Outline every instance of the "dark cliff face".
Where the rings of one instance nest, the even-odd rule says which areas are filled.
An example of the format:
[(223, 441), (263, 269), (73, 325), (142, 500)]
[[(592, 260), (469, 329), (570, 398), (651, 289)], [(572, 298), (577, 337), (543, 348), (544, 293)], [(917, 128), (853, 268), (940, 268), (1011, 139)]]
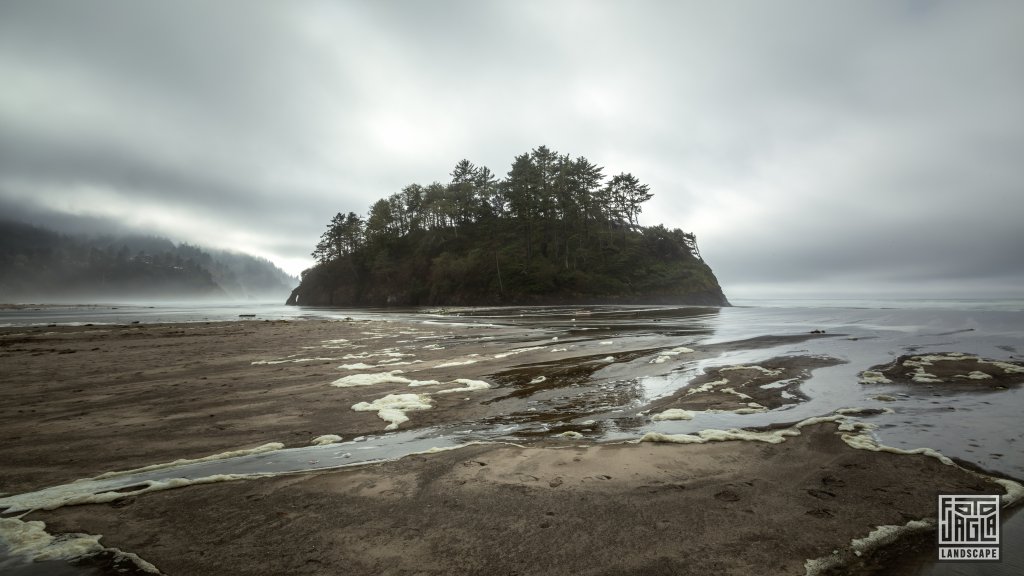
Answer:
[(730, 306), (710, 267), (687, 247), (643, 230), (625, 236), (615, 244), (592, 250), (585, 261), (538, 252), (528, 259), (509, 242), (462, 233), (459, 238), (428, 233), (415, 237), (400, 238), (382, 249), (350, 254), (307, 270), (286, 303), (291, 305), (352, 307), (421, 306), (443, 305), (454, 306), (584, 304), (649, 304)]
[(330, 286), (319, 285), (315, 282), (304, 282), (291, 293), (286, 305), (338, 307), (438, 306), (563, 305), (595, 305), (610, 304), (633, 305), (682, 305), (705, 306), (731, 306), (721, 289), (702, 291), (648, 294), (610, 295), (571, 293), (555, 293), (511, 296), (502, 297), (497, 295), (466, 295), (446, 300), (419, 300), (407, 291), (391, 290), (384, 287), (367, 293), (355, 294), (353, 290), (343, 285), (332, 290)]

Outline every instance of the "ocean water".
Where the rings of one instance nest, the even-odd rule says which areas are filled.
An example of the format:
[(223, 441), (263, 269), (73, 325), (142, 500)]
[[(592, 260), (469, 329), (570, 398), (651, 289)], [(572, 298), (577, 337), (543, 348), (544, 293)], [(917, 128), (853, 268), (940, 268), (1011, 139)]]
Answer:
[(108, 324), (187, 322), (228, 321), (255, 319), (263, 320), (334, 319), (349, 317), (360, 319), (378, 317), (389, 314), (385, 310), (296, 307), (273, 302), (143, 302), (121, 303), (19, 305), (15, 307), (0, 305), (0, 327), (25, 326)]
[[(296, 307), (265, 303), (192, 305), (160, 303), (33, 307), (0, 311), (0, 326), (114, 324), (161, 322), (232, 321), (326, 318), (392, 319), (424, 324), (513, 326), (533, 334), (528, 340), (508, 340), (510, 349), (546, 342), (572, 343), (582, 351), (641, 350), (682, 346), (695, 348), (765, 336), (798, 335), (824, 329), (825, 337), (757, 348), (734, 346), (714, 357), (691, 361), (675, 359), (660, 372), (637, 375), (634, 369), (648, 358), (629, 363), (612, 362), (593, 373), (586, 383), (536, 393), (523, 400), (536, 417), (501, 418), (426, 428), (404, 427), (400, 431), (332, 445), (288, 449), (131, 474), (35, 494), (37, 498), (66, 497), (71, 489), (81, 497), (143, 485), (156, 487), (174, 477), (198, 482), (234, 475), (258, 475), (363, 465), (433, 448), (448, 449), (472, 441), (521, 441), (594, 422), (579, 441), (604, 442), (634, 439), (653, 431), (673, 434), (794, 422), (845, 408), (889, 408), (890, 412), (862, 418), (877, 427), (872, 433), (880, 443), (902, 449), (926, 447), (1018, 479), (1024, 479), (1024, 426), (1020, 425), (1024, 402), (1024, 388), (985, 392), (952, 391), (939, 387), (859, 384), (858, 373), (904, 354), (959, 352), (1002, 360), (1024, 360), (1024, 300), (842, 300), (737, 300), (731, 308), (646, 306), (530, 307), (360, 310)], [(646, 404), (686, 386), (692, 377), (711, 367), (755, 363), (778, 356), (829, 356), (843, 363), (815, 370), (801, 388), (808, 401), (757, 414), (699, 414), (693, 420), (656, 422), (635, 416)], [(1009, 556), (1002, 564), (977, 564), (937, 565), (925, 557), (907, 570), (921, 574), (1007, 574), (1024, 572), (1022, 561)], [(1024, 541), (1024, 525), (1019, 514), (1004, 522), (1004, 542)], [(881, 394), (897, 399), (886, 403), (875, 398)]]

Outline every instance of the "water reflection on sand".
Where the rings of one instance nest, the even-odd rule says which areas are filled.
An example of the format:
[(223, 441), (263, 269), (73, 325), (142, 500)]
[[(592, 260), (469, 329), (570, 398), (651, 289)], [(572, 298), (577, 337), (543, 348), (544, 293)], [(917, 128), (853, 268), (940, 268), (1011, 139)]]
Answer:
[[(36, 494), (40, 497), (67, 497), (73, 489), (83, 498), (106, 492), (146, 492), (173, 477), (198, 482), (221, 477), (270, 475), (366, 464), (433, 449), (450, 449), (473, 441), (524, 442), (568, 437), (574, 441), (603, 442), (635, 439), (649, 432), (688, 434), (702, 430), (775, 426), (852, 407), (882, 409), (862, 418), (877, 427), (874, 434), (882, 444), (905, 449), (928, 447), (987, 469), (1024, 479), (1024, 430), (1018, 425), (1024, 397), (1021, 387), (981, 392), (946, 389), (936, 385), (862, 384), (857, 375), (904, 353), (960, 352), (1004, 360), (1019, 360), (1018, 351), (1024, 350), (1024, 312), (1011, 309), (985, 310), (975, 306), (914, 309), (855, 307), (737, 307), (733, 308), (612, 306), (349, 310), (250, 305), (212, 306), (106, 306), (8, 310), (0, 313), (0, 325), (64, 325), (320, 318), (382, 319), (425, 326), (487, 326), (499, 329), (478, 342), (492, 359), (504, 362), (488, 378), (500, 393), (487, 399), (487, 417), (397, 431), (330, 445), (293, 448), (119, 476)], [(756, 366), (768, 359), (830, 358), (800, 381), (798, 397), (775, 408), (744, 413), (716, 410), (694, 411), (688, 420), (652, 420), (649, 405), (687, 388), (695, 377), (721, 367)], [(404, 324), (394, 324), (396, 333), (378, 324), (356, 351), (340, 341), (323, 345), (355, 371), (383, 365), (362, 363), (385, 353), (372, 347), (373, 338), (395, 338)], [(410, 344), (443, 351), (445, 342), (411, 331), (403, 334)], [(476, 357), (456, 357), (433, 367), (485, 366), (486, 353)], [(296, 363), (321, 356), (298, 350), (282, 350), (282, 358), (265, 361)], [(407, 354), (389, 361), (413, 363), (410, 351), (395, 349), (385, 354)], [(1019, 535), (1019, 521), (1007, 529)], [(695, 353), (665, 353), (685, 348)]]

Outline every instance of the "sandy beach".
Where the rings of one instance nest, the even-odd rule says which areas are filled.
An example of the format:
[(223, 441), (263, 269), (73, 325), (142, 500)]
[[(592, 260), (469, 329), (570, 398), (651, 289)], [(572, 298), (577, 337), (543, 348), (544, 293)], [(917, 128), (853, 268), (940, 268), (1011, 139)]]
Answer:
[[(45, 521), (48, 532), (102, 535), (101, 545), (136, 554), (165, 574), (786, 574), (827, 573), (828, 566), (842, 566), (841, 573), (870, 573), (912, 540), (865, 539), (880, 526), (903, 526), (935, 515), (935, 493), (1004, 493), (1006, 485), (928, 454), (906, 454), (854, 448), (863, 429), (836, 416), (830, 421), (773, 427), (732, 439), (647, 434), (642, 441), (597, 444), (587, 439), (587, 424), (545, 428), (549, 433), (512, 442), (487, 443), (348, 468), (210, 483), (27, 514), (23, 519)], [(115, 471), (279, 443), (286, 448), (305, 446), (326, 434), (348, 439), (380, 434), (392, 423), (399, 431), (460, 422), (525, 421), (538, 398), (556, 387), (583, 386), (594, 370), (655, 371), (684, 353), (689, 360), (822, 336), (807, 334), (720, 343), (686, 350), (604, 346), (599, 354), (575, 354), (531, 329), (493, 326), (309, 320), (7, 328), (0, 330), (0, 438), (0, 493), (10, 496)], [(630, 419), (708, 410), (765, 410), (800, 401), (799, 383), (810, 371), (839, 361), (796, 356), (703, 373), (687, 389), (621, 416)], [(419, 395), (427, 408), (404, 411), (405, 423), (382, 410), (354, 411), (353, 406), (400, 394)], [(366, 375), (384, 373), (392, 379), (367, 384)], [(788, 385), (764, 387), (769, 376)]]

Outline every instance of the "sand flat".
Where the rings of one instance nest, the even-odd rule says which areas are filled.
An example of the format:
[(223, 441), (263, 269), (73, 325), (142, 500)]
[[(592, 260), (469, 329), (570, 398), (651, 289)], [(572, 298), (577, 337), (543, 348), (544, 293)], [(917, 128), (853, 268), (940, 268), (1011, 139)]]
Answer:
[(868, 534), (875, 525), (901, 524), (934, 514), (934, 491), (965, 493), (999, 490), (997, 486), (933, 458), (851, 450), (836, 436), (834, 423), (805, 427), (803, 434), (776, 445), (748, 442), (724, 442), (701, 445), (643, 444), (556, 448), (550, 447), (474, 446), (349, 470), (210, 485), (150, 494), (121, 504), (71, 507), (36, 515), (53, 530), (103, 533), (104, 544), (135, 552), (169, 574), (253, 575), (258, 574), (803, 574), (805, 559), (824, 556)]
[[(907, 455), (854, 449), (837, 435), (837, 423), (824, 421), (776, 444), (742, 441), (683, 444), (634, 443), (596, 445), (582, 438), (557, 436), (555, 426), (526, 446), (478, 445), (341, 470), (204, 484), (31, 514), (25, 519), (45, 521), (51, 533), (102, 534), (101, 544), (137, 554), (167, 574), (754, 574), (801, 574), (805, 561), (843, 550), (877, 526), (903, 524), (934, 515), (934, 493), (1002, 492), (1002, 487), (978, 475), (923, 454)], [(394, 394), (430, 394), (431, 409), (412, 412), (400, 430), (457, 422), (484, 422), (500, 413), (514, 420), (534, 394), (581, 394), (594, 349), (581, 348), (576, 358), (553, 361), (534, 331), (509, 328), (431, 325), (429, 334), (413, 323), (320, 321), (265, 322), (243, 322), (0, 329), (0, 364), (6, 385), (0, 388), (0, 493), (21, 493), (100, 474), (282, 442), (289, 449), (328, 435), (350, 438), (382, 432), (385, 424), (375, 413), (354, 411), (351, 406)], [(762, 363), (769, 368), (725, 370), (734, 388), (767, 403), (778, 389), (762, 386), (780, 378), (798, 380), (817, 365), (795, 357)], [(403, 380), (341, 389), (329, 384), (349, 373), (345, 356), (361, 355), (368, 374), (392, 371), (386, 363), (395, 354), (422, 362), (401, 366), (409, 381), (435, 380), (442, 385), (413, 387)], [(671, 362), (651, 363), (660, 350), (616, 350), (613, 369), (597, 368), (618, 378), (632, 370), (669, 370)], [(726, 350), (757, 348), (807, 337), (787, 334), (694, 348), (687, 358), (706, 358)], [(468, 382), (490, 383), (450, 393), (439, 392)], [(680, 394), (664, 398), (665, 409), (687, 398)], [(852, 559), (866, 568), (883, 555)], [(480, 362), (453, 364), (451, 360), (473, 356)], [(429, 346), (416, 333), (444, 346)], [(539, 373), (545, 380), (528, 388)], [(497, 376), (518, 375), (513, 383)]]
[[(383, 428), (375, 414), (354, 412), (350, 406), (388, 394), (412, 391), (402, 384), (351, 389), (330, 387), (330, 383), (349, 372), (337, 370), (345, 350), (320, 349), (325, 341), (349, 339), (357, 346), (372, 346), (371, 351), (395, 346), (395, 341), (410, 338), (400, 332), (418, 327), (395, 322), (297, 321), (288, 322), (247, 321), (83, 327), (25, 327), (0, 329), (0, 369), (5, 385), (0, 388), (0, 459), (4, 464), (0, 480), (0, 493), (14, 493), (37, 489), (103, 473), (279, 442), (288, 446), (305, 445), (323, 433), (351, 437), (380, 432)], [(477, 338), (496, 332), (488, 328), (438, 326), (438, 335), (452, 338), (450, 346), (478, 347)], [(434, 410), (417, 415), (417, 426), (447, 421), (452, 411), (465, 403), (457, 393), (440, 398)], [(442, 382), (481, 377), (487, 372), (470, 365), (430, 372)], [(416, 350), (418, 359), (451, 358), (451, 350)], [(362, 333), (375, 326), (387, 330), (387, 337), (371, 340)], [(266, 363), (298, 358), (339, 357), (298, 362)], [(472, 418), (475, 410), (466, 406), (466, 417)], [(394, 370), (383, 365), (373, 372)]]

